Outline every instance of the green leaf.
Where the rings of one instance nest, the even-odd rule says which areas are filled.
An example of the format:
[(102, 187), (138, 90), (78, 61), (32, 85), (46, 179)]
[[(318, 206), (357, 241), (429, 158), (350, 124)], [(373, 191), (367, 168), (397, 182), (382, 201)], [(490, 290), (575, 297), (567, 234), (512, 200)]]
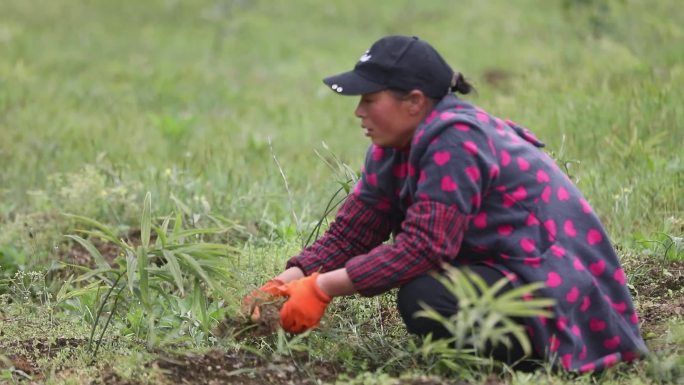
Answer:
[[(86, 286), (77, 289), (66, 291), (62, 291), (60, 288), (60, 291), (56, 297), (56, 302), (60, 303), (69, 299), (77, 297), (91, 293), (101, 288), (101, 282), (92, 282)], [(67, 287), (66, 283), (63, 287)]]
[(195, 277), (201, 278), (205, 282), (213, 289), (216, 290), (217, 288), (215, 284), (207, 274), (200, 264), (191, 256), (187, 254), (183, 253), (177, 253), (181, 258), (190, 269), (195, 272)]
[(155, 314), (151, 311), (149, 311), (145, 314), (147, 318), (147, 345), (148, 349), (152, 349), (157, 341), (156, 335), (155, 320)]
[(532, 351), (532, 349), (528, 335), (524, 329), (521, 325), (508, 318), (507, 318), (502, 321), (504, 325), (503, 328), (507, 330), (509, 335), (511, 335), (516, 339), (526, 355), (529, 355)]
[(175, 255), (172, 251), (166, 250), (162, 250), (162, 253), (167, 263), (166, 267), (172, 276), (182, 296), (184, 296), (184, 287), (182, 274), (179, 263)]
[(148, 258), (147, 251), (145, 247), (142, 246), (138, 248), (138, 269), (140, 290), (143, 304), (148, 309), (150, 305), (149, 288), (149, 284), (148, 280), (149, 276), (147, 269), (149, 263)]
[(170, 220), (170, 216), (166, 216), (161, 226), (162, 227), (154, 227), (154, 229), (161, 244), (161, 248), (165, 248), (167, 244), (167, 236), (168, 228)]
[(86, 217), (67, 213), (62, 215), (64, 215), (68, 217), (92, 226), (97, 228), (109, 237), (117, 240), (117, 236), (115, 232), (107, 226), (93, 219)]
[(97, 230), (77, 230), (79, 233), (87, 235), (90, 237), (95, 237), (115, 244), (123, 249), (131, 249), (130, 245), (124, 242), (119, 238), (115, 236), (110, 236), (110, 235)]
[(141, 221), (141, 239), (142, 245), (146, 250), (149, 246), (150, 239), (151, 219), (151, 193), (147, 191), (145, 198), (143, 207), (143, 211)]
[(209, 321), (207, 315), (206, 308), (207, 306), (206, 301), (206, 297), (202, 288), (200, 279), (196, 278), (194, 282), (194, 288), (193, 292), (194, 296), (193, 301), (194, 314), (199, 320), (203, 330), (207, 334), (209, 330), (208, 325)]
[(79, 236), (75, 235), (66, 235), (66, 237), (76, 241), (84, 247), (93, 258), (97, 266), (101, 268), (106, 268), (111, 269), (111, 267), (106, 261), (97, 248), (89, 241)]
[(130, 250), (126, 250), (126, 260), (127, 268), (126, 272), (127, 276), (127, 282), (129, 289), (132, 294), (136, 293), (135, 289), (137, 288), (135, 284), (136, 280), (136, 276), (138, 260), (136, 254)]
[(178, 238), (177, 234), (181, 232), (182, 230), (183, 219), (181, 211), (177, 211), (174, 223), (174, 227), (172, 233), (170, 237), (170, 242), (174, 242), (175, 243)]
[(511, 301), (520, 299), (523, 295), (527, 294), (531, 294), (540, 289), (545, 287), (544, 283), (540, 282), (536, 282), (534, 283), (530, 283), (510, 290), (505, 292), (501, 293), (497, 298), (504, 301)]
[[(116, 270), (114, 269), (103, 267), (105, 268), (94, 269), (90, 270), (86, 273), (77, 277), (77, 278), (72, 281), (75, 283), (85, 281), (95, 276), (106, 273), (111, 272), (116, 272)], [(112, 285), (109, 279), (102, 279), (102, 281), (105, 281), (108, 285)]]

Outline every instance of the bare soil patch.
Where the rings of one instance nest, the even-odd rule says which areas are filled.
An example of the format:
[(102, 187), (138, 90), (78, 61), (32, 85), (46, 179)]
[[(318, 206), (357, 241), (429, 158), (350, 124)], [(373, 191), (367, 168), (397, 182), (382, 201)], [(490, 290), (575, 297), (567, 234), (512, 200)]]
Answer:
[(229, 383), (237, 385), (245, 385), (270, 384), (274, 385), (285, 384), (317, 384), (316, 379), (331, 381), (338, 377), (340, 369), (333, 364), (321, 362), (311, 362), (299, 365), (289, 360), (275, 360), (268, 362), (253, 354), (226, 352), (214, 350), (200, 355), (181, 355), (161, 357), (151, 363), (151, 366), (161, 368), (167, 377), (174, 382), (180, 384), (212, 384)]
[[(19, 341), (14, 341), (4, 344), (0, 344), (0, 351), (3, 351), (10, 363), (5, 365), (20, 371), (36, 379), (45, 378), (39, 367), (38, 360), (44, 358), (53, 358), (60, 352), (66, 349), (79, 347), (86, 343), (85, 339), (58, 337), (51, 341), (45, 338), (37, 339), (30, 339)], [(0, 363), (0, 367), (5, 366)]]

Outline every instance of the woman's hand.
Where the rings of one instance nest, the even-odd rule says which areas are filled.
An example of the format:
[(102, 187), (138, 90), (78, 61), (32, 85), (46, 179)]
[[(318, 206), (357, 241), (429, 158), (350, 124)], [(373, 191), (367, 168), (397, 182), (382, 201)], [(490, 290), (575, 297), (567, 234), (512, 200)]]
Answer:
[(280, 322), (282, 327), (287, 331), (293, 333), (301, 333), (318, 325), (331, 299), (329, 295), (322, 291), (316, 282), (320, 273), (314, 273), (307, 277), (300, 279), (279, 287), (277, 289), (281, 294), (289, 297), (280, 310)]
[(281, 326), (286, 330), (293, 333), (301, 333), (318, 325), (332, 297), (352, 294), (356, 291), (345, 269), (341, 268), (324, 274), (314, 273), (308, 277), (297, 280), (278, 288), (281, 294), (290, 297), (280, 310)]

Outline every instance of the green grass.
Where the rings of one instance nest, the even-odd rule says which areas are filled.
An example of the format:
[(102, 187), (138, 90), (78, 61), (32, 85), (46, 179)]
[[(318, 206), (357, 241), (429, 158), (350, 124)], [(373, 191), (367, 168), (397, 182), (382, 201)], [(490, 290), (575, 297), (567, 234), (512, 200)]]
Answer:
[[(684, 11), (677, 0), (447, 1), (320, 2), (311, 0), (276, 2), (240, 0), (67, 1), (3, 0), (0, 5), (0, 291), (15, 299), (0, 319), (0, 337), (0, 347), (7, 348), (8, 341), (47, 337), (46, 327), (58, 328), (85, 317), (101, 293), (83, 297), (83, 304), (47, 304), (55, 313), (54, 324), (46, 324), (37, 296), (28, 305), (18, 300), (9, 280), (18, 269), (46, 271), (45, 290), (56, 295), (71, 269), (57, 264), (74, 247), (65, 236), (85, 227), (61, 213), (74, 213), (98, 220), (120, 234), (140, 225), (145, 194), (152, 193), (151, 222), (159, 227), (165, 216), (179, 213), (190, 228), (217, 227), (217, 215), (231, 233), (214, 233), (191, 242), (223, 241), (240, 250), (224, 262), (233, 277), (225, 283), (225, 302), (210, 298), (206, 308), (232, 310), (242, 294), (278, 272), (288, 257), (296, 253), (346, 176), (323, 160), (360, 169), (367, 144), (352, 113), (357, 99), (336, 96), (320, 83), (324, 76), (348, 70), (373, 41), (385, 33), (415, 34), (431, 42), (453, 66), (475, 82), (479, 94), (468, 98), (498, 116), (509, 118), (535, 131), (595, 207), (620, 251), (642, 310), (658, 313), (644, 324), (655, 360), (612, 372), (604, 382), (666, 383), (669, 366), (682, 364), (680, 317), (673, 311), (682, 300), (681, 270), (684, 259), (684, 44)], [(169, 337), (168, 345), (186, 351), (211, 345), (230, 350), (250, 349), (261, 354), (294, 357), (297, 365), (321, 359), (365, 376), (367, 383), (393, 383), (404, 365), (408, 372), (421, 373), (435, 367), (406, 352), (414, 341), (405, 335), (389, 294), (378, 298), (335, 302), (321, 330), (288, 344), (279, 336), (246, 340)], [(140, 316), (132, 311), (114, 316), (105, 343), (113, 349), (100, 354), (97, 370), (87, 364), (85, 346), (75, 346), (78, 358), (69, 373), (57, 364), (50, 382), (79, 384), (102, 376), (109, 363), (126, 354), (145, 357), (114, 365), (118, 377), (148, 383), (160, 373), (142, 365), (158, 357), (140, 341), (146, 329), (131, 329)], [(506, 381), (513, 383), (563, 383), (572, 381), (560, 375), (541, 375), (529, 379), (517, 374)], [(22, 313), (41, 325), (34, 336), (18, 336)], [(194, 332), (191, 319), (168, 319), (169, 328)], [(187, 306), (180, 300), (167, 307), (168, 312)], [(180, 298), (171, 284), (165, 290)], [(274, 156), (287, 179), (286, 186)], [(189, 289), (195, 283), (184, 277)]]

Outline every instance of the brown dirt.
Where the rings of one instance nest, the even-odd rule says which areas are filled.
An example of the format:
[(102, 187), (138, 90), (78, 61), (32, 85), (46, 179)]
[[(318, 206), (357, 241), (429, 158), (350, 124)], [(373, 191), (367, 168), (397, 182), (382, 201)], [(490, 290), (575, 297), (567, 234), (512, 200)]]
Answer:
[(226, 352), (214, 350), (205, 354), (199, 355), (179, 355), (160, 358), (152, 362), (150, 366), (162, 369), (167, 377), (175, 384), (217, 384), (228, 383), (238, 385), (246, 385), (269, 384), (273, 385), (286, 384), (317, 384), (316, 379), (331, 381), (338, 377), (339, 369), (333, 364), (321, 362), (313, 362), (300, 366), (289, 360), (267, 362), (254, 354)]
[[(214, 331), (214, 335), (221, 337), (229, 336), (237, 340), (243, 340), (252, 337), (269, 335), (275, 333), (279, 327), (279, 312), (284, 300), (283, 298), (259, 298), (255, 299), (254, 305), (242, 311), (246, 314), (224, 319)], [(257, 316), (249, 317), (250, 313)]]
[[(219, 350), (213, 350), (203, 354), (181, 355), (170, 355), (151, 362), (147, 366), (163, 372), (162, 384), (209, 385), (229, 384), (236, 385), (302, 385), (326, 383), (334, 382), (342, 373), (340, 367), (332, 363), (320, 362), (310, 362), (302, 365), (287, 359), (267, 361), (253, 354), (245, 353), (224, 352)], [(396, 380), (403, 385), (470, 385), (469, 383), (448, 381), (439, 377), (426, 375), (410, 379)], [(123, 379), (111, 370), (107, 370), (92, 384), (131, 385), (137, 385), (139, 382)], [(501, 385), (505, 383), (493, 376), (486, 380), (485, 385)]]
[(651, 259), (647, 262), (630, 260), (625, 263), (626, 269), (634, 275), (634, 283), (638, 308), (636, 308), (644, 324), (645, 332), (651, 331), (670, 320), (684, 317), (684, 261), (666, 262), (655, 262)]
[(53, 342), (46, 339), (34, 339), (18, 341), (14, 341), (0, 346), (0, 350), (5, 353), (10, 362), (9, 366), (21, 371), (37, 380), (44, 377), (39, 368), (37, 361), (41, 358), (52, 358), (59, 352), (64, 349), (83, 345), (87, 341), (84, 339), (57, 337)]
[(684, 261), (664, 262), (654, 262), (650, 257), (647, 261), (643, 261), (640, 265), (626, 266), (636, 274), (642, 275), (636, 281), (636, 286), (639, 297), (648, 298), (658, 298), (667, 295), (671, 292), (680, 292), (684, 291)]
[(653, 331), (652, 329), (664, 324), (668, 322), (669, 320), (684, 319), (684, 295), (667, 300), (649, 300), (651, 299), (643, 300), (639, 303), (639, 314), (644, 323), (644, 329), (647, 331)]

